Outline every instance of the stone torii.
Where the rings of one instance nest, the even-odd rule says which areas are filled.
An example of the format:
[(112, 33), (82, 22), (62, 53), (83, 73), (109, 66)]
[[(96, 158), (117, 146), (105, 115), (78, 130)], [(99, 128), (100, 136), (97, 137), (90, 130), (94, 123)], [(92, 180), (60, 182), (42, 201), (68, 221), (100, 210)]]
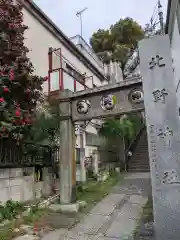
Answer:
[(142, 78), (135, 78), (104, 86), (74, 93), (68, 90), (60, 91), (59, 100), (60, 108), (62, 119), (60, 125), (61, 130), (60, 143), (60, 196), (61, 204), (70, 204), (76, 201), (75, 194), (76, 189), (75, 154), (75, 148), (74, 123), (77, 121), (82, 121), (113, 116), (119, 116), (127, 113), (141, 111), (145, 109), (150, 163), (155, 226), (157, 240), (179, 240), (180, 232), (180, 172), (179, 149), (180, 144), (179, 139), (179, 112), (177, 102), (172, 63), (170, 44), (168, 36), (156, 36), (151, 38), (142, 40), (139, 44), (140, 70)]

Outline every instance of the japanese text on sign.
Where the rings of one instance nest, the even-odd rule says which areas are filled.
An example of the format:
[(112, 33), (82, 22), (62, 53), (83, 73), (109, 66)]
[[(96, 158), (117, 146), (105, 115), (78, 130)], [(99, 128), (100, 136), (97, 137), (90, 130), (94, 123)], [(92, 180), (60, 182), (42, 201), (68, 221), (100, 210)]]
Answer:
[(159, 129), (159, 133), (156, 135), (161, 139), (165, 139), (166, 140), (166, 144), (169, 145), (171, 144), (172, 136), (173, 138), (173, 133), (172, 129), (170, 129), (167, 125), (164, 129), (162, 128)]
[(173, 170), (165, 171), (163, 175), (162, 182), (164, 184), (180, 184), (180, 178), (175, 169), (171, 169)]
[(154, 134), (155, 135), (154, 125), (150, 125), (149, 128), (150, 126), (150, 146), (151, 154), (152, 162), (155, 163), (156, 163), (156, 157), (157, 159), (156, 152), (157, 148), (156, 150), (156, 143), (155, 138)]
[(154, 102), (158, 102), (165, 103), (166, 97), (168, 94), (166, 90), (164, 89), (160, 90), (156, 90), (152, 92)]
[(163, 62), (163, 57), (161, 57), (158, 55), (155, 56), (157, 57), (152, 57), (150, 62), (149, 63), (149, 68), (152, 69), (156, 66), (161, 67), (165, 67), (165, 64)]

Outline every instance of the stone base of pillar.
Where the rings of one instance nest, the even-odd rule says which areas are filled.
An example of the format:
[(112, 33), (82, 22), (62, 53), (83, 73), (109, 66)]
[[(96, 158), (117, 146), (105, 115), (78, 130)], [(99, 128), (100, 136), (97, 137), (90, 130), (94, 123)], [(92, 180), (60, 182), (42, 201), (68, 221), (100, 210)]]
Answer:
[(58, 211), (66, 213), (76, 213), (81, 209), (79, 208), (84, 208), (87, 204), (87, 203), (83, 201), (79, 201), (71, 204), (52, 204), (48, 207), (54, 211)]
[(48, 207), (54, 211), (58, 211), (66, 213), (77, 213), (79, 210), (80, 206), (78, 202), (77, 203), (67, 204), (53, 204)]

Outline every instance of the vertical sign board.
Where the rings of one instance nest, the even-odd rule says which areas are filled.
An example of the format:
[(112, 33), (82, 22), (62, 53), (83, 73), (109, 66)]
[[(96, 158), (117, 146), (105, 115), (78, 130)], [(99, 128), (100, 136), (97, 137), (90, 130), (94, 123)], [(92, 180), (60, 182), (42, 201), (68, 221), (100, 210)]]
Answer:
[(169, 38), (168, 36), (156, 36), (152, 38), (143, 40), (139, 43), (140, 65), (140, 69), (143, 80), (144, 101), (146, 114), (146, 118), (148, 138), (149, 155), (150, 159), (152, 186), (153, 202), (155, 222), (156, 240), (179, 240), (180, 236), (180, 160), (179, 155), (180, 151), (179, 130), (179, 125), (178, 110), (175, 87)]

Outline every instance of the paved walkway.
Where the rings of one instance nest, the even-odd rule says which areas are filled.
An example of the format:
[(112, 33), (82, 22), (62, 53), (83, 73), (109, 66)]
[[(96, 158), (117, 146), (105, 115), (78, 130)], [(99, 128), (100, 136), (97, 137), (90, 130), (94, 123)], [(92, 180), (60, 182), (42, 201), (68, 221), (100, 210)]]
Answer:
[(114, 187), (111, 194), (106, 197), (92, 209), (90, 213), (86, 215), (84, 219), (71, 230), (69, 231), (66, 229), (62, 229), (51, 232), (45, 236), (44, 236), (42, 240), (118, 240), (126, 240), (124, 239), (132, 240), (132, 236), (133, 232), (136, 228), (138, 219), (140, 218), (141, 211), (143, 206), (147, 201), (150, 188), (150, 178), (149, 173), (129, 173), (125, 175), (123, 183)]

